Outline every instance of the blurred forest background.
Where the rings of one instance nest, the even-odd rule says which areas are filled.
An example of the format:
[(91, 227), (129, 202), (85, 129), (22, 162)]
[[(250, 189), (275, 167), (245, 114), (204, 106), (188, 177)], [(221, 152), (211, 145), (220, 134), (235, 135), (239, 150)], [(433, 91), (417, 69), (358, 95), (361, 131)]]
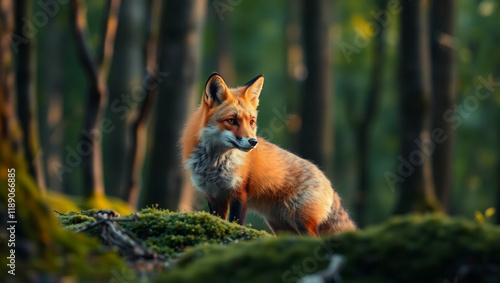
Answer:
[[(134, 209), (154, 204), (174, 210), (205, 209), (204, 199), (195, 194), (181, 166), (177, 142), (184, 123), (199, 102), (206, 79), (216, 70), (230, 86), (241, 85), (259, 74), (265, 75), (265, 85), (260, 99), (258, 129), (259, 135), (319, 165), (328, 175), (356, 222), (363, 226), (381, 222), (396, 213), (439, 210), (481, 220), (481, 213), (492, 207), (500, 208), (500, 4), (500, 0), (440, 0), (284, 1), (211, 0), (207, 1), (71, 0), (13, 1), (1, 0), (2, 18), (2, 140), (12, 120), (17, 120), (24, 135), (19, 138), (31, 174), (49, 201), (56, 203), (64, 198), (91, 206), (106, 206), (104, 199), (120, 199)], [(258, 218), (249, 218), (255, 227), (263, 227)]]

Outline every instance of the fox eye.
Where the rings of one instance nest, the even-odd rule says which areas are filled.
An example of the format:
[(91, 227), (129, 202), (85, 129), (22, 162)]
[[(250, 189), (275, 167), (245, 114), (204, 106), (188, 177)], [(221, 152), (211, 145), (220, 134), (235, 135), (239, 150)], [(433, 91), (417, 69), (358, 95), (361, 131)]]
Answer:
[(236, 123), (235, 119), (231, 119), (233, 118), (225, 120), (231, 125), (235, 125)]
[(250, 123), (251, 126), (255, 125), (255, 120), (251, 120)]

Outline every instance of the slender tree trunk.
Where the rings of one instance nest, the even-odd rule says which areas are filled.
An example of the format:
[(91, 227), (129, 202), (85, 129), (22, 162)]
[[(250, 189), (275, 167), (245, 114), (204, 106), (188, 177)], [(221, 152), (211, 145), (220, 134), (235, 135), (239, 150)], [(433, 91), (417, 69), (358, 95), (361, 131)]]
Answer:
[(454, 134), (451, 124), (446, 122), (443, 117), (446, 110), (451, 109), (456, 99), (455, 62), (455, 56), (453, 39), (454, 33), (454, 10), (455, 2), (452, 0), (441, 0), (439, 1), (432, 1), (431, 26), (431, 37), (432, 81), (433, 102), (434, 104), (432, 129), (442, 129), (447, 138), (444, 142), (435, 144), (435, 149), (432, 157), (433, 175), (437, 196), (441, 203), (444, 210), (448, 210), (449, 206), (449, 201), (452, 185), (453, 156)]
[[(42, 155), (40, 147), (39, 138), (38, 118), (36, 90), (36, 61), (35, 38), (31, 38), (23, 44), (18, 45), (16, 55), (17, 66), (16, 79), (16, 85), (18, 96), (18, 111), (21, 128), (24, 134), (23, 140), (25, 157), (26, 158), (30, 175), (35, 179), (42, 193), (45, 193), (46, 189), (45, 179), (43, 166), (41, 160)], [(16, 18), (16, 28), (15, 32), (17, 35), (24, 36), (23, 30), (25, 25), (23, 19), (30, 19), (32, 14), (32, 1), (26, 0), (19, 0), (15, 2)]]
[(106, 176), (113, 176), (105, 179), (106, 194), (110, 196), (119, 196), (127, 181), (126, 168), (130, 152), (131, 141), (128, 132), (127, 118), (131, 118), (137, 115), (137, 105), (142, 104), (147, 91), (143, 83), (145, 62), (144, 61), (144, 49), (145, 35), (144, 31), (147, 13), (146, 11), (147, 1), (122, 0), (119, 16), (119, 25), (117, 29), (114, 52), (109, 81), (109, 96), (110, 106), (105, 116), (110, 119), (115, 127), (111, 135), (105, 135), (103, 141), (103, 164), (106, 171)]
[[(405, 178), (399, 190), (399, 197), (395, 209), (395, 214), (402, 214), (410, 212), (416, 212), (435, 211), (440, 209), (435, 193), (432, 178), (430, 152), (428, 144), (430, 139), (429, 131), (431, 119), (431, 95), (430, 62), (427, 19), (428, 7), (428, 0), (402, 1), (401, 25), (399, 78), (400, 82), (400, 112), (402, 131), (401, 151), (399, 168), (406, 167)], [(406, 161), (404, 167), (401, 158)]]
[[(495, 206), (494, 206), (496, 209), (496, 215), (495, 222), (497, 225), (500, 224), (500, 211), (499, 213), (500, 205), (500, 160), (497, 160), (497, 174), (498, 172), (497, 179), (497, 184), (496, 199)], [(498, 152), (500, 152), (500, 146), (498, 146), (499, 150)], [(500, 140), (500, 137), (498, 137), (499, 138)]]
[(302, 43), (301, 16), (301, 0), (291, 0), (286, 2), (287, 9), (286, 20), (286, 34), (285, 32), (286, 49), (284, 53), (286, 63), (284, 71), (287, 73), (286, 80), (286, 87), (285, 92), (287, 104), (286, 108), (288, 116), (287, 124), (289, 132), (289, 148), (296, 153), (298, 150), (299, 136), (301, 126), (301, 122), (299, 118), (299, 111), (301, 110), (299, 106), (300, 92), (300, 86), (301, 82), (304, 78), (304, 53)]
[(305, 80), (302, 96), (302, 108), (301, 112), (302, 120), (302, 126), (299, 141), (299, 155), (304, 158), (314, 162), (327, 172), (329, 172), (331, 167), (331, 161), (333, 150), (333, 129), (332, 106), (333, 94), (331, 86), (332, 77), (331, 73), (329, 35), (328, 31), (329, 25), (329, 9), (327, 0), (302, 1), (303, 15), (303, 37), (305, 57), (305, 63), (308, 74)]
[(101, 144), (103, 133), (110, 125), (103, 120), (103, 111), (107, 104), (108, 95), (107, 84), (108, 72), (113, 54), (113, 48), (118, 22), (118, 16), (120, 4), (120, 0), (109, 0), (103, 28), (102, 39), (98, 52), (97, 60), (93, 59), (88, 48), (86, 17), (83, 0), (72, 0), (72, 13), (75, 35), (77, 40), (78, 54), (90, 83), (89, 95), (85, 114), (84, 129), (82, 135), (81, 143), (87, 151), (82, 157), (84, 177), (84, 193), (85, 197), (98, 196), (105, 196), (103, 175), (102, 156), (102, 149)]
[(63, 191), (63, 181), (60, 176), (58, 170), (63, 158), (64, 122), (64, 99), (63, 90), (64, 80), (63, 76), (64, 68), (64, 56), (60, 52), (65, 49), (66, 44), (64, 39), (61, 35), (62, 30), (58, 24), (58, 19), (49, 17), (46, 28), (41, 35), (46, 39), (43, 46), (44, 54), (41, 65), (43, 70), (50, 70), (50, 72), (43, 72), (38, 80), (41, 84), (41, 88), (45, 94), (44, 107), (40, 107), (41, 115), (43, 123), (40, 123), (40, 138), (43, 151), (43, 163), (44, 161), (47, 180), (47, 186), (50, 190), (59, 192)]
[(158, 65), (159, 39), (162, 7), (163, 3), (162, 0), (152, 0), (149, 9), (148, 35), (143, 54), (146, 65), (147, 74), (146, 96), (140, 107), (138, 114), (131, 124), (129, 132), (130, 145), (129, 162), (127, 162), (126, 173), (127, 178), (123, 196), (128, 202), (129, 206), (135, 209), (137, 208), (142, 185), (142, 171), (146, 154), (148, 130), (148, 124), (157, 94), (160, 82), (158, 79)]
[[(19, 131), (19, 124), (16, 117), (15, 84), (15, 76), (13, 63), (14, 59), (11, 42), (16, 39), (12, 38), (14, 31), (14, 22), (15, 16), (14, 1), (10, 0), (0, 0), (0, 61), (1, 63), (0, 72), (0, 136), (2, 141), (8, 141), (8, 148), (2, 148), (0, 158), (3, 162), (10, 158), (14, 158), (23, 153), (23, 141), (21, 131)], [(21, 36), (21, 34), (16, 35)]]
[[(366, 103), (363, 115), (359, 120), (356, 127), (357, 161), (359, 173), (356, 195), (354, 199), (354, 210), (356, 217), (356, 221), (359, 227), (364, 227), (366, 222), (366, 203), (367, 195), (371, 190), (371, 183), (369, 174), (370, 168), (369, 148), (372, 141), (371, 136), (372, 125), (375, 118), (379, 103), (382, 90), (382, 85), (384, 65), (385, 56), (384, 55), (384, 43), (385, 27), (380, 27), (380, 32), (373, 38), (373, 61), (370, 80), (370, 85), (368, 90)], [(379, 0), (377, 3), (377, 13), (386, 8), (387, 0)]]
[(217, 36), (216, 44), (217, 60), (216, 64), (217, 66), (216, 71), (222, 75), (227, 83), (231, 85), (236, 85), (236, 73), (234, 69), (233, 53), (231, 49), (230, 32), (230, 24), (231, 18), (229, 15), (225, 20), (222, 20), (218, 17), (214, 17)]
[[(500, 182), (500, 159), (497, 159), (497, 174), (498, 172), (497, 179), (497, 183), (496, 202), (496, 207), (495, 205), (496, 211), (496, 224), (500, 224)], [(500, 152), (500, 144), (499, 142), (497, 146), (498, 148), (498, 152)], [(500, 139), (500, 135), (499, 134), (498, 139)]]
[[(170, 74), (160, 86), (154, 124), (148, 185), (148, 189), (145, 193), (145, 204), (150, 205), (156, 203), (165, 208), (176, 209), (181, 206), (189, 208), (192, 200), (192, 192), (186, 191), (182, 192), (183, 187), (189, 190), (190, 186), (186, 186), (186, 175), (181, 165), (178, 146), (178, 140), (187, 117), (193, 111), (198, 95), (197, 85), (200, 60), (201, 33), (205, 12), (205, 1), (196, 0), (184, 1), (164, 1), (161, 45), (160, 70)], [(179, 204), (182, 197), (187, 203)]]

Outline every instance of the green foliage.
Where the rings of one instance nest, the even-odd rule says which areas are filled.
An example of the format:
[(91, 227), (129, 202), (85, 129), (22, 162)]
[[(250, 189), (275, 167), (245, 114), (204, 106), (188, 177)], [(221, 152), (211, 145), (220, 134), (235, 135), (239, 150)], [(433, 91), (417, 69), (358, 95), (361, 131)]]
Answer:
[[(183, 213), (153, 208), (147, 208), (140, 211), (138, 220), (133, 222), (120, 222), (120, 226), (126, 230), (131, 232), (156, 252), (172, 256), (176, 256), (187, 248), (194, 246), (209, 244), (225, 245), (233, 242), (270, 236), (265, 231), (259, 231), (233, 223), (228, 222), (204, 212)], [(94, 209), (80, 212), (80, 213), (73, 212), (59, 216), (60, 223), (68, 229), (75, 230), (94, 222), (93, 216), (98, 210)], [(89, 234), (96, 236), (101, 233), (101, 227), (96, 227), (88, 231)]]
[[(459, 282), (493, 282), (495, 278), (494, 269), (500, 265), (500, 246), (497, 241), (500, 236), (500, 228), (487, 224), (478, 224), (465, 219), (449, 218), (439, 215), (397, 217), (385, 224), (362, 231), (345, 233), (321, 239), (305, 237), (289, 237), (265, 238), (228, 247), (217, 246), (199, 247), (184, 254), (179, 260), (176, 268), (160, 277), (163, 282), (204, 282), (207, 277), (214, 282), (294, 282), (306, 274), (314, 273), (326, 268), (329, 262), (325, 254), (331, 252), (345, 256), (346, 263), (340, 275), (346, 282), (442, 282), (446, 280), (453, 282), (454, 278), (458, 278)], [(461, 274), (458, 269), (468, 271)]]

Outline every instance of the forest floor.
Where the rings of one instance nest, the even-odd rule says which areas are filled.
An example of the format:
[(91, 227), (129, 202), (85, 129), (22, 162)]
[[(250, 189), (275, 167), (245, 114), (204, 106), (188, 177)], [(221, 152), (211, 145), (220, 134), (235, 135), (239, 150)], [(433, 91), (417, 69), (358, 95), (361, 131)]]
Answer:
[[(326, 237), (317, 238), (288, 235), (273, 236), (265, 232), (225, 221), (204, 212), (181, 213), (147, 207), (138, 213), (118, 218), (125, 221), (113, 222), (126, 236), (110, 237), (109, 231), (114, 228), (106, 228), (102, 225), (95, 225), (97, 210), (89, 210), (78, 213), (73, 212), (59, 215), (59, 220), (67, 229), (78, 230), (93, 227), (84, 232), (92, 237), (103, 238), (103, 246), (118, 242), (119, 252), (130, 268), (127, 277), (133, 281), (140, 279), (162, 282), (205, 282), (209, 278), (211, 282), (320, 282), (407, 282), (500, 282), (500, 227), (485, 223), (481, 224), (460, 218), (451, 218), (441, 215), (414, 215), (394, 218), (383, 224), (354, 232), (348, 232)], [(132, 249), (126, 249), (126, 241), (132, 241)]]

